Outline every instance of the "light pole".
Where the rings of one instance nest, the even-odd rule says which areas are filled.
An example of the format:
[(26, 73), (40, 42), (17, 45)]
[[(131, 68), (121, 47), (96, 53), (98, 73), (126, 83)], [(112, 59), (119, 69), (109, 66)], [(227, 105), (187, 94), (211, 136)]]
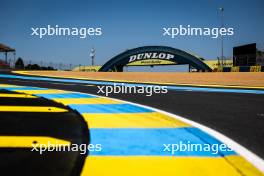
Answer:
[[(223, 38), (224, 40), (223, 35), (221, 35), (221, 66), (223, 67), (224, 54), (224, 50), (223, 47), (224, 43)], [(224, 26), (223, 18), (224, 8), (222, 7), (219, 8), (221, 15), (221, 28), (225, 27)]]
[(92, 66), (94, 66), (95, 54), (95, 48), (92, 48), (91, 51), (90, 55), (92, 63)]

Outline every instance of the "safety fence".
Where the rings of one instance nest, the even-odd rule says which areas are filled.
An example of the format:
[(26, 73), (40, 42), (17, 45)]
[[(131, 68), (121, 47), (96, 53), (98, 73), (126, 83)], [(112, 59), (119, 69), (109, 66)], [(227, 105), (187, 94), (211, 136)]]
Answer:
[(237, 66), (233, 67), (220, 67), (215, 71), (220, 72), (264, 72), (264, 66)]

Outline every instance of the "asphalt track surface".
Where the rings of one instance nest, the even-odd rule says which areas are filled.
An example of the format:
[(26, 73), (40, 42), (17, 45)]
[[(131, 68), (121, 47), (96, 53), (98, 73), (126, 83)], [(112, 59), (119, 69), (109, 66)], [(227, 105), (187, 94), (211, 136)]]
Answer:
[[(154, 94), (151, 96), (145, 96), (141, 94), (110, 94), (109, 97), (111, 97), (154, 107), (186, 118), (202, 124), (216, 130), (237, 142), (262, 158), (264, 158), (264, 128), (264, 94), (233, 93), (188, 91), (170, 90), (167, 94)], [(99, 89), (95, 86), (79, 83), (71, 83), (55, 82), (31, 80), (13, 79), (0, 78), (0, 83), (5, 84), (12, 84), (26, 86), (33, 86), (65, 90), (76, 91), (86, 93), (96, 94)]]

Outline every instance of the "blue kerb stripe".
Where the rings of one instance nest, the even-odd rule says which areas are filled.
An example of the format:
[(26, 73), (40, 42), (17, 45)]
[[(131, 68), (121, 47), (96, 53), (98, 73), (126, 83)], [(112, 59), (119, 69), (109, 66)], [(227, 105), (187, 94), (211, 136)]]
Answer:
[(129, 104), (71, 104), (69, 105), (72, 109), (76, 109), (78, 112), (83, 113), (140, 113), (149, 112), (153, 112), (153, 111), (142, 107)]
[[(22, 79), (31, 80), (46, 81), (59, 82), (78, 83), (90, 84), (101, 85), (115, 85), (136, 86), (155, 86), (153, 85), (148, 84), (130, 83), (124, 83), (126, 84), (112, 82), (110, 81), (91, 81), (87, 80), (69, 79), (62, 79), (54, 78), (42, 77), (24, 76), (10, 75), (4, 74), (0, 74), (0, 78)], [(237, 93), (245, 93), (260, 94), (264, 94), (264, 90), (260, 90), (242, 89), (237, 89), (217, 88), (203, 88), (199, 87), (183, 86), (167, 86), (169, 90), (188, 91), (195, 91), (214, 92), (218, 92)]]
[[(99, 151), (91, 151), (89, 155), (110, 156), (190, 156), (213, 157), (219, 157), (229, 155), (236, 155), (235, 151), (221, 151), (216, 154), (216, 149), (220, 149), (215, 147), (214, 150), (189, 150), (175, 151), (172, 155), (171, 151), (165, 150), (164, 152), (164, 144), (178, 144), (182, 141), (183, 144), (196, 144), (201, 146), (205, 146), (205, 144), (210, 144), (210, 146), (216, 145), (220, 146), (221, 142), (200, 130), (196, 128), (189, 127), (187, 128), (151, 128), (147, 129), (141, 128), (114, 128), (110, 129), (106, 128), (90, 128), (91, 142), (93, 144), (101, 144), (103, 150)], [(203, 136), (204, 141), (199, 137), (196, 136)], [(196, 133), (189, 132), (191, 131)]]
[(57, 93), (59, 94), (55, 93), (57, 94), (34, 94), (37, 96), (43, 97), (48, 99), (63, 98), (95, 98), (96, 96), (86, 94), (78, 93)]

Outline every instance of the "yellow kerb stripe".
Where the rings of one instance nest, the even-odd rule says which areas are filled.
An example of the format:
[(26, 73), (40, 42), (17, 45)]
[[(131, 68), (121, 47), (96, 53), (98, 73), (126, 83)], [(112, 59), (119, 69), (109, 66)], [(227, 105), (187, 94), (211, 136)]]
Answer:
[(0, 147), (10, 148), (21, 147), (26, 147), (26, 148), (40, 145), (40, 144), (48, 146), (48, 144), (61, 145), (70, 145), (70, 142), (65, 140), (55, 138), (51, 137), (39, 136), (0, 136)]
[(0, 97), (3, 98), (38, 98), (36, 97), (31, 95), (23, 94), (0, 94)]
[(92, 128), (156, 128), (160, 128), (164, 127), (168, 128), (183, 127), (189, 126), (189, 125), (181, 121), (175, 119), (163, 114), (156, 112), (150, 112), (146, 113), (137, 113), (105, 114), (91, 114), (83, 113), (82, 115), (87, 122), (89, 127)]
[[(124, 157), (118, 156), (108, 157), (92, 156), (87, 157), (81, 174), (82, 176), (89, 175), (96, 175), (105, 176), (109, 175), (122, 176), (126, 175), (127, 176), (157, 176), (168, 175), (191, 176), (233, 176), (249, 175), (260, 176), (264, 175), (252, 165), (245, 160), (239, 156), (217, 157), (176, 157), (136, 156), (130, 156)], [(232, 165), (228, 162), (229, 158), (233, 158), (239, 162)]]
[(47, 90), (15, 90), (13, 91), (22, 93), (31, 94), (54, 94), (65, 93), (69, 93), (69, 92), (61, 90), (49, 89)]
[(12, 85), (6, 84), (0, 84), (0, 87), (25, 87), (23, 86)]
[(122, 102), (114, 100), (107, 98), (54, 98), (53, 100), (57, 102), (61, 103), (65, 105), (74, 104), (117, 104), (122, 103)]
[(0, 106), (0, 112), (68, 112), (68, 110), (66, 109), (56, 107), (44, 106)]

